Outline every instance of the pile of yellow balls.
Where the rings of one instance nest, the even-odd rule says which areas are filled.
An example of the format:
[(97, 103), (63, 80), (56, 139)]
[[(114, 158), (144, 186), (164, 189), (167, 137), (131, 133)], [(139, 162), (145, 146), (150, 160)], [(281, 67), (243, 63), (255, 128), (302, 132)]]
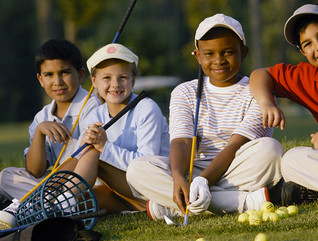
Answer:
[(299, 213), (299, 210), (297, 206), (293, 205), (291, 205), (287, 207), (283, 206), (278, 208), (275, 210), (273, 203), (269, 202), (264, 202), (261, 207), (261, 210), (257, 210), (251, 209), (244, 213), (241, 213), (238, 217), (238, 222), (243, 223), (248, 223), (251, 225), (259, 225), (263, 222), (267, 222), (270, 221), (275, 222), (279, 220), (280, 219), (286, 218), (290, 216), (295, 215)]

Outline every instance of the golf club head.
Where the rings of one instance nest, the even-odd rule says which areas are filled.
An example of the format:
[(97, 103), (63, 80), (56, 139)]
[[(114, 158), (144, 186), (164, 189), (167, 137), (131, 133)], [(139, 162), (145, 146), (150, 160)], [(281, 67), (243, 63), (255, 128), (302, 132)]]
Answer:
[(189, 217), (187, 213), (184, 217), (184, 223), (181, 225), (184, 226), (188, 224), (188, 221)]
[(171, 219), (165, 215), (164, 214), (165, 223), (166, 221), (167, 225), (171, 225), (180, 226), (180, 224)]

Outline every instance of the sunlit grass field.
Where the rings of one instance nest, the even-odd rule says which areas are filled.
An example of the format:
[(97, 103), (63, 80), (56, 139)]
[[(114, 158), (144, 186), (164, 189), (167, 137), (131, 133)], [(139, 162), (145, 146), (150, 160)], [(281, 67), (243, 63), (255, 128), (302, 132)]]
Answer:
[[(300, 214), (279, 220), (275, 223), (267, 222), (257, 226), (251, 226), (248, 224), (240, 224), (237, 220), (238, 215), (212, 216), (213, 215), (205, 216), (190, 217), (188, 226), (182, 227), (167, 226), (164, 221), (151, 222), (145, 212), (122, 215), (110, 215), (99, 218), (94, 230), (102, 233), (102, 240), (191, 240), (195, 241), (199, 238), (205, 238), (205, 240), (233, 240), (237, 241), (244, 240), (253, 240), (258, 233), (262, 232), (267, 234), (271, 241), (287, 240), (291, 241), (310, 240), (318, 240), (318, 203), (300, 206)], [(0, 124), (0, 170), (8, 166), (23, 166), (23, 149), (28, 146), (28, 127), (29, 123)], [(274, 137), (280, 141), (286, 150), (301, 145), (310, 146), (310, 134), (318, 131), (317, 125), (312, 117), (289, 118), (285, 130), (281, 131), (275, 128)], [(176, 220), (182, 223), (183, 219)]]

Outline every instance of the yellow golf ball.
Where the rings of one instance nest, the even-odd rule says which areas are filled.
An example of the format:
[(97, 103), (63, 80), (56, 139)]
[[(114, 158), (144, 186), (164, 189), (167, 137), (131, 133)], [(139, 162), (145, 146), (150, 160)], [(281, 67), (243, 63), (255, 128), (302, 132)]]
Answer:
[(261, 217), (257, 214), (253, 214), (249, 215), (249, 224), (252, 225), (258, 225), (262, 223)]
[(249, 214), (247, 213), (241, 213), (238, 217), (238, 222), (243, 223), (250, 221), (249, 220)]
[(299, 213), (299, 208), (298, 207), (294, 205), (291, 205), (287, 207), (287, 210), (290, 216), (291, 214), (291, 216), (294, 215), (295, 215)]
[(279, 215), (278, 214), (274, 212), (270, 212), (269, 219), (270, 221), (275, 222), (279, 220)]
[(266, 222), (269, 221), (270, 221), (270, 213), (272, 212), (264, 212), (262, 215), (262, 221)]
[(269, 239), (267, 235), (263, 233), (260, 233), (255, 237), (254, 241), (269, 241)]
[(274, 212), (278, 214), (279, 218), (287, 218), (289, 214), (287, 214), (289, 213), (282, 210), (278, 209)]
[(199, 238), (195, 241), (207, 241), (203, 238)]
[(266, 201), (268, 202), (264, 202), (261, 206), (261, 211), (264, 212), (273, 212), (275, 209), (274, 204), (272, 202)]
[(288, 211), (287, 207), (283, 206), (282, 206), (277, 209), (280, 210), (281, 210), (287, 213), (288, 213)]
[(245, 212), (250, 215), (255, 213), (257, 211), (254, 209), (250, 209)]

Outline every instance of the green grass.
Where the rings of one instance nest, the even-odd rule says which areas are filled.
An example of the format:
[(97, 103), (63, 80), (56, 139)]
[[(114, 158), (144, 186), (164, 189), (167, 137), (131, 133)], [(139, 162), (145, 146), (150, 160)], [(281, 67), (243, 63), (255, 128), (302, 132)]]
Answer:
[[(240, 241), (253, 240), (258, 233), (263, 232), (267, 234), (272, 241), (279, 241), (318, 240), (318, 203), (300, 206), (300, 212), (298, 215), (282, 219), (275, 223), (263, 223), (258, 226), (251, 226), (247, 224), (240, 224), (237, 220), (238, 215), (231, 215), (219, 216), (209, 215), (190, 217), (188, 226), (181, 227), (167, 226), (164, 221), (151, 222), (145, 212), (123, 215), (110, 215), (99, 218), (94, 230), (102, 233), (102, 240), (175, 240), (195, 240), (202, 237), (208, 240), (231, 240)], [(28, 144), (28, 128), (29, 123), (21, 124), (4, 124), (0, 125), (0, 170), (5, 167), (10, 166), (23, 166), (23, 150)], [(288, 119), (285, 131), (275, 130), (274, 137), (280, 141), (286, 150), (296, 146), (303, 145), (310, 146), (310, 142), (309, 135), (315, 131), (317, 125), (312, 118), (304, 117)], [(181, 218), (176, 221), (182, 223), (183, 219)]]
[[(238, 223), (237, 219), (238, 215), (233, 215), (217, 216), (209, 215), (190, 217), (188, 226), (169, 226), (163, 221), (150, 221), (145, 212), (143, 213), (120, 215), (111, 215), (99, 219), (95, 229), (103, 234), (103, 240), (192, 240), (194, 241), (202, 236), (205, 240), (242, 241), (253, 240), (258, 233), (266, 233), (272, 241), (287, 240), (294, 241), (299, 240), (318, 240), (317, 226), (318, 220), (318, 215), (317, 203), (300, 206), (300, 214), (281, 219), (274, 223), (270, 222), (263, 223), (258, 226), (252, 226), (245, 224)], [(182, 223), (184, 219), (180, 218), (176, 221)]]

